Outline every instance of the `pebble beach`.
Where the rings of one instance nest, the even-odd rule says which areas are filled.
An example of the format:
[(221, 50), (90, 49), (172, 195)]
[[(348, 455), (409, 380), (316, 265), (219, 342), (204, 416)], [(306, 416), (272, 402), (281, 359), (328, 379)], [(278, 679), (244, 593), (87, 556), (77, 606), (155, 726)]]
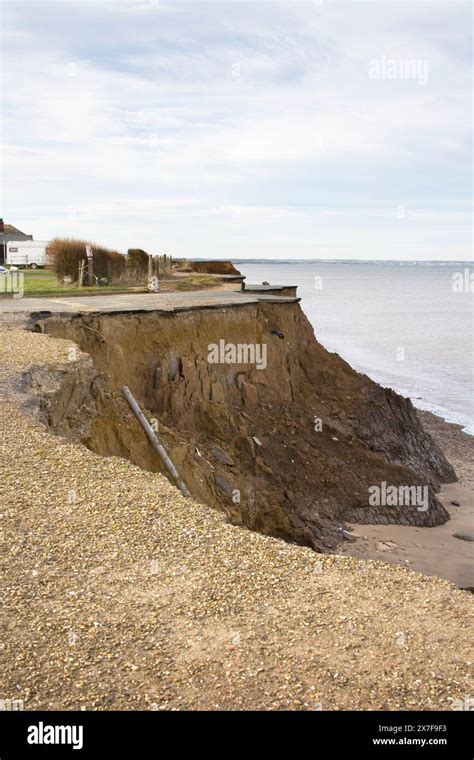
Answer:
[(4, 699), (21, 700), (24, 710), (182, 710), (186, 709), (395, 710), (461, 709), (473, 691), (471, 676), (472, 596), (446, 580), (380, 561), (337, 555), (324, 555), (228, 524), (224, 515), (181, 495), (163, 476), (142, 470), (123, 459), (102, 457), (52, 434), (22, 410), (15, 378), (30, 367), (66, 363), (70, 343), (24, 330), (20, 317), (5, 316), (0, 327), (0, 420), (4, 617), (1, 688)]

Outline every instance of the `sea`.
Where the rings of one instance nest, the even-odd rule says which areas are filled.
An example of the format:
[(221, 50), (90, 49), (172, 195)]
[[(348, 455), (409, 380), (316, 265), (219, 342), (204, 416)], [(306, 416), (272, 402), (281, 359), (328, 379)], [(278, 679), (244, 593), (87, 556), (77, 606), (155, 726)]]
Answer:
[(473, 309), (474, 269), (472, 262), (391, 262), (318, 260), (310, 261), (232, 260), (249, 282), (297, 286), (302, 307), (313, 327), (317, 338), (329, 351), (337, 353), (358, 371), (366, 374), (380, 384), (410, 398), (417, 408), (430, 411), (450, 422), (459, 423), (467, 434), (474, 435)]

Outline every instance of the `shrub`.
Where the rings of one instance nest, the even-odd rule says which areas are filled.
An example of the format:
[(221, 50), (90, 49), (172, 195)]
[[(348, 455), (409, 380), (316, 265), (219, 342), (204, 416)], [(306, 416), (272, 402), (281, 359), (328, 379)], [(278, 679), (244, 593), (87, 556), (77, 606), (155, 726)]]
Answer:
[[(90, 242), (84, 240), (56, 238), (50, 242), (47, 248), (48, 264), (58, 279), (62, 280), (66, 277), (71, 277), (74, 282), (78, 280), (80, 260), (87, 260), (85, 246)], [(119, 279), (124, 271), (126, 263), (125, 256), (116, 251), (91, 243), (93, 251), (93, 274), (99, 278), (106, 278), (109, 282)]]
[(148, 255), (144, 250), (140, 249), (129, 249), (127, 257), (127, 267), (132, 270), (134, 270), (138, 273), (146, 273), (148, 270), (148, 263), (149, 259)]

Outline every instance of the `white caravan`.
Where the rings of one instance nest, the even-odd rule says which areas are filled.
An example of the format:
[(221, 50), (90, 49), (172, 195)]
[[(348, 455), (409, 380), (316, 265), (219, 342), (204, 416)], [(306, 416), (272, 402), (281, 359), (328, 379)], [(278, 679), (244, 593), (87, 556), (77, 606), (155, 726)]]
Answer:
[(33, 269), (40, 267), (44, 267), (46, 263), (46, 249), (49, 241), (20, 240), (18, 241), (10, 241), (6, 242), (6, 251), (5, 264), (8, 266), (29, 267)]

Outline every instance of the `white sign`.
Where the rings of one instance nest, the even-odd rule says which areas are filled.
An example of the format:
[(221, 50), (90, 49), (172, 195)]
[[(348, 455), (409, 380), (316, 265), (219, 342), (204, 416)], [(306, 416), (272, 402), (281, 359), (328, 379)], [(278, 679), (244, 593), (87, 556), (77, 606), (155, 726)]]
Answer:
[(90, 245), (86, 245), (85, 247), (87, 258), (91, 259), (93, 256), (92, 246)]

